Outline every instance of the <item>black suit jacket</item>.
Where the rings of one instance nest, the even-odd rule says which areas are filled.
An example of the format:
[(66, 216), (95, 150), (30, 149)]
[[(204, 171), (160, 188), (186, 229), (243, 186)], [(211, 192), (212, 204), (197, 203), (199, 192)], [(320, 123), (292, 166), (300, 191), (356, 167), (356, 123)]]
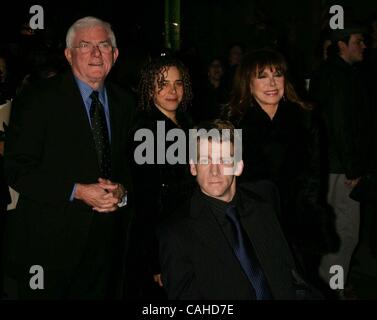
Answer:
[[(191, 200), (180, 212), (183, 217), (159, 227), (158, 234), (160, 241), (160, 254), (163, 283), (170, 299), (208, 299), (212, 300), (231, 299), (241, 300), (256, 299), (247, 279), (233, 251), (211, 212), (206, 202), (201, 196), (198, 191)], [(264, 271), (274, 299), (296, 299), (295, 282), (293, 274), (295, 268), (291, 254), (276, 217), (278, 205), (278, 195), (273, 185), (268, 182), (259, 182), (238, 187), (237, 203), (241, 217), (241, 221), (255, 249), (256, 254)]]
[[(69, 278), (84, 252), (93, 215), (95, 214), (89, 206), (79, 200), (69, 201), (75, 183), (95, 183), (99, 176), (99, 168), (90, 125), (83, 101), (72, 73), (67, 73), (42, 82), (28, 88), (15, 99), (12, 109), (9, 131), (5, 145), (5, 170), (9, 183), (20, 195), (16, 213), (9, 215), (6, 231), (6, 239), (5, 246), (8, 271), (28, 272), (31, 265), (44, 265), (46, 274), (57, 273), (62, 283)], [(131, 98), (120, 89), (110, 84), (106, 84), (110, 114), (111, 132), (112, 180), (123, 184), (126, 189), (131, 189), (126, 155), (128, 131), (131, 127), (132, 113)], [(123, 218), (129, 209), (125, 208), (117, 211), (118, 226), (124, 231)]]
[[(146, 164), (140, 165), (134, 160), (134, 151), (131, 160), (135, 202), (135, 214), (131, 229), (136, 247), (134, 248), (138, 257), (136, 268), (140, 271), (140, 263), (143, 263), (150, 273), (156, 274), (159, 273), (159, 267), (157, 261), (149, 262), (157, 257), (158, 245), (157, 247), (154, 231), (154, 227), (163, 220), (172, 215), (182, 204), (187, 199), (191, 197), (193, 187), (195, 182), (189, 171), (189, 167), (185, 164), (157, 164), (157, 152), (154, 155), (154, 164)], [(150, 129), (154, 136), (154, 150), (157, 151), (157, 142), (158, 137), (157, 128), (157, 122), (163, 123), (165, 127), (165, 133), (178, 128), (184, 130), (188, 137), (188, 131), (191, 127), (191, 123), (186, 113), (180, 112), (177, 115), (179, 127), (153, 105), (151, 110), (147, 112), (142, 112), (137, 115), (131, 138), (133, 140), (135, 132), (141, 129)], [(132, 147), (133, 152), (140, 144), (139, 141), (132, 141)], [(173, 143), (167, 140), (164, 152), (168, 150)], [(164, 141), (167, 136), (163, 136)], [(145, 201), (147, 195), (148, 201)]]

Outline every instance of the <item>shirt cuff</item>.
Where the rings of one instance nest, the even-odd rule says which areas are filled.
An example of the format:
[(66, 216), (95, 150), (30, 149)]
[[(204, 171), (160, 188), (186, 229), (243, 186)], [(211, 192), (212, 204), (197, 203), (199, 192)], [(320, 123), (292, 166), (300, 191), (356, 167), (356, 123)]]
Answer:
[(73, 188), (73, 190), (70, 197), (70, 201), (73, 202), (74, 201), (74, 197), (77, 186), (77, 184), (75, 184)]
[(117, 204), (119, 206), (117, 207), (122, 207), (126, 205), (127, 205), (127, 192), (123, 197), (121, 202)]

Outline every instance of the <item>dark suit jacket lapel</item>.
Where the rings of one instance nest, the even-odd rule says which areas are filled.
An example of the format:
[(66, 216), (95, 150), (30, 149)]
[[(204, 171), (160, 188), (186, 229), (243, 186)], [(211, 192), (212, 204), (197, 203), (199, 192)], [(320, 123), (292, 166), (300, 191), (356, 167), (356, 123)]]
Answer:
[(77, 117), (77, 121), (81, 123), (82, 128), (81, 128), (80, 132), (91, 137), (92, 136), (90, 124), (85, 108), (84, 102), (81, 95), (78, 87), (72, 74), (70, 72), (64, 76), (62, 83), (62, 89), (63, 93), (59, 98), (62, 102), (60, 103), (64, 104), (64, 108), (68, 108), (71, 109), (66, 112), (72, 112)]
[[(82, 97), (73, 75), (71, 73), (67, 73), (62, 77), (61, 92), (58, 98), (59, 99), (59, 103), (63, 109), (66, 116), (70, 121), (67, 125), (67, 130), (73, 130), (80, 133), (75, 139), (75, 143), (82, 148), (78, 154), (78, 162), (82, 161), (82, 152), (88, 153), (86, 159), (92, 159), (91, 163), (85, 164), (89, 167), (93, 166), (94, 172), (99, 170), (97, 158), (91, 127)], [(93, 170), (88, 168), (88, 172)]]
[(192, 198), (190, 211), (191, 221), (194, 230), (197, 234), (198, 239), (203, 243), (203, 246), (209, 247), (211, 251), (216, 253), (216, 255), (220, 260), (224, 261), (228, 261), (229, 257), (233, 257), (235, 264), (239, 265), (238, 261), (224, 234), (212, 213), (211, 212), (209, 206), (207, 206), (205, 202), (200, 196), (199, 191), (197, 191)]

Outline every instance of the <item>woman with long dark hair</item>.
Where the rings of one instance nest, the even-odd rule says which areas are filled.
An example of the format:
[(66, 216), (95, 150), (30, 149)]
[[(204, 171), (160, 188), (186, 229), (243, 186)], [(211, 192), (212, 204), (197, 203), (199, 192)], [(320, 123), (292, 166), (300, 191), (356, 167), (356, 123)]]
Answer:
[(312, 225), (314, 212), (320, 211), (320, 167), (318, 127), (311, 111), (311, 106), (300, 99), (291, 83), (287, 77), (287, 65), (284, 58), (279, 52), (268, 49), (261, 49), (249, 53), (244, 56), (235, 76), (233, 89), (230, 102), (225, 111), (225, 117), (233, 122), (236, 128), (242, 129), (244, 172), (240, 179), (244, 181), (269, 180), (275, 183), (279, 190), (281, 203), (280, 221), (286, 236), (296, 255), (297, 260), (303, 269), (307, 269), (307, 264), (303, 261), (305, 252), (312, 252), (318, 250), (318, 228)]

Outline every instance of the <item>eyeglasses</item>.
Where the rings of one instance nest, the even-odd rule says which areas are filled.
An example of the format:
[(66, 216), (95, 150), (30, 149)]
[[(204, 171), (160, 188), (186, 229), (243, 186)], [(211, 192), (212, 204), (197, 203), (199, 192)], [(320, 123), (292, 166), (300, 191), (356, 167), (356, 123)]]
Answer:
[(112, 45), (110, 43), (106, 42), (102, 42), (97, 45), (94, 44), (89, 42), (79, 42), (81, 43), (77, 46), (71, 48), (75, 48), (79, 49), (80, 52), (84, 54), (87, 53), (92, 52), (94, 48), (98, 48), (99, 49), (101, 53), (110, 53), (113, 49)]

